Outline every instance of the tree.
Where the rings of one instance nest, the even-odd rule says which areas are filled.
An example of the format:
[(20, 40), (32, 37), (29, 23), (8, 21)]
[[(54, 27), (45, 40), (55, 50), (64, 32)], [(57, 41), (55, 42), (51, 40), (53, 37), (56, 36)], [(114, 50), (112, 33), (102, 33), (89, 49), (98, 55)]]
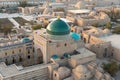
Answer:
[(111, 5), (112, 7), (114, 4), (114, 2), (112, 2)]
[(111, 22), (109, 22), (105, 24), (105, 28), (110, 29), (112, 28)]
[(120, 26), (116, 27), (113, 29), (113, 33), (120, 34)]
[(56, 12), (65, 12), (64, 8), (57, 8), (53, 10)]
[(1, 9), (5, 9), (4, 5), (3, 7), (2, 5)]
[(16, 30), (12, 30), (12, 33), (17, 33), (17, 31)]
[(19, 6), (22, 7), (26, 7), (28, 5), (26, 1), (21, 1), (20, 3), (19, 1)]
[(116, 62), (113, 61), (109, 63), (103, 65), (104, 70), (110, 74), (112, 76), (114, 76), (117, 72), (119, 69), (119, 67)]
[(98, 23), (94, 23), (93, 25), (92, 23), (92, 26), (97, 27), (100, 25)]
[(33, 30), (41, 29), (42, 27), (42, 25), (38, 24), (34, 25), (32, 27)]

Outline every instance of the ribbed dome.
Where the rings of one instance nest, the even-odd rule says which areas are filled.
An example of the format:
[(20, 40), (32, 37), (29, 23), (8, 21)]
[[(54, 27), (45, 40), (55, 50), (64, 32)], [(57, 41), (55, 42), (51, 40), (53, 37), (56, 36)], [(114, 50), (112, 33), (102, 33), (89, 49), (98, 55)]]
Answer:
[(65, 35), (70, 33), (70, 28), (68, 24), (62, 20), (60, 19), (58, 19), (50, 23), (47, 27), (47, 33), (53, 35)]
[(65, 67), (59, 67), (58, 69), (58, 73), (62, 76), (70, 75), (71, 72), (69, 68)]
[(69, 68), (65, 67), (60, 67), (58, 68), (58, 72), (60, 79), (61, 80), (62, 80), (68, 77), (69, 75), (70, 77), (71, 71)]
[(82, 73), (87, 72), (87, 68), (86, 67), (82, 65), (78, 65), (75, 69), (77, 72)]

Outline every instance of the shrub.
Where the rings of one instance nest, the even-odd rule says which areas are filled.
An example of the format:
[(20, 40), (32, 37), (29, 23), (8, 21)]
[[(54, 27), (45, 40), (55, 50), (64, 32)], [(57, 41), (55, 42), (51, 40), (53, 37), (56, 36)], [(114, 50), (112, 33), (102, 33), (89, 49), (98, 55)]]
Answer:
[(26, 7), (28, 5), (26, 1), (20, 1), (22, 2), (18, 2), (20, 3), (19, 6), (22, 7)]
[(42, 27), (42, 25), (38, 24), (34, 25), (32, 27), (33, 30), (41, 29)]
[(119, 68), (119, 67), (116, 62), (113, 61), (109, 63), (103, 65), (104, 70), (110, 74), (112, 76), (113, 76), (118, 72)]
[(17, 31), (16, 30), (12, 30), (12, 33), (17, 33)]
[(92, 23), (92, 26), (97, 27), (100, 25), (98, 23), (94, 23), (93, 25)]
[(111, 22), (109, 22), (105, 24), (105, 28), (110, 29), (112, 28)]
[(113, 29), (113, 33), (120, 34), (120, 26), (118, 27), (117, 27)]
[(56, 12), (65, 12), (64, 8), (57, 8), (53, 10)]

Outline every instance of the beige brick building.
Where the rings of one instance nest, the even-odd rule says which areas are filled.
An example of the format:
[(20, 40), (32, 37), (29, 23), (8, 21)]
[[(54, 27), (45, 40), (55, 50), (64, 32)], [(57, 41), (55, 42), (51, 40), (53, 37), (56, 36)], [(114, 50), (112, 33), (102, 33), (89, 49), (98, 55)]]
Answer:
[[(7, 65), (3, 62), (0, 63), (0, 79), (3, 80), (86, 80), (84, 79), (89, 80), (89, 79), (96, 80), (114, 80), (109, 74), (105, 73), (103, 69), (99, 66), (97, 66), (96, 61), (96, 54), (95, 54), (84, 47), (84, 44), (82, 40), (81, 39), (82, 37), (78, 34), (74, 32), (70, 32), (70, 28), (69, 25), (59, 18), (49, 24), (46, 29), (35, 30), (33, 33), (34, 35), (34, 45), (35, 50), (33, 48), (33, 43), (30, 39), (26, 38), (25, 38), (20, 42), (24, 44), (19, 48), (18, 48), (16, 44), (14, 48), (16, 50), (13, 52), (13, 49), (10, 49), (8, 53), (10, 54), (8, 58), (7, 56), (7, 59), (11, 58), (11, 56), (14, 63), (18, 58), (15, 57), (14, 59), (12, 56), (16, 53), (16, 55), (17, 57), (19, 52), (21, 52), (23, 51), (23, 53), (25, 65), (28, 64), (29, 66), (25, 67), (21, 66), (21, 64), (17, 65), (16, 66), (13, 62), (12, 65)], [(28, 63), (32, 64), (32, 62), (37, 65), (33, 65), (31, 67)], [(7, 53), (3, 53), (4, 55)], [(5, 44), (4, 47), (6, 48)], [(17, 52), (14, 52), (17, 51), (18, 51), (18, 53)]]
[(89, 26), (95, 24), (101, 25), (105, 25), (106, 23), (110, 22), (110, 19), (108, 15), (102, 12), (98, 13), (94, 12), (90, 12), (90, 10), (83, 9), (81, 10), (68, 10), (67, 19), (68, 19), (72, 21), (79, 26), (84, 27)]
[(34, 64), (34, 51), (33, 40), (29, 40), (28, 38), (24, 38), (20, 41), (21, 40), (14, 41), (10, 41), (9, 43), (9, 41), (2, 43), (0, 43), (0, 62), (4, 62), (8, 65), (13, 64), (21, 64), (25, 66), (28, 66)]

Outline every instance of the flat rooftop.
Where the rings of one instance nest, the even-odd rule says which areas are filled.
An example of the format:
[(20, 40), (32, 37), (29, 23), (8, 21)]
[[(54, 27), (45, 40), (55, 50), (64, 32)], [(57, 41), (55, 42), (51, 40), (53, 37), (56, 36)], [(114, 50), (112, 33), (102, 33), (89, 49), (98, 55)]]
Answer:
[(109, 41), (110, 41), (113, 47), (118, 48), (120, 49), (120, 35), (115, 34), (108, 36), (100, 37), (101, 39), (108, 42)]
[[(71, 23), (73, 22), (65, 18), (59, 18), (62, 20), (67, 23)], [(49, 20), (51, 22), (57, 19), (58, 18), (53, 18)]]
[(38, 17), (51, 17), (49, 16), (54, 17), (48, 14), (41, 14), (43, 15), (38, 15)]
[(1, 63), (0, 64), (0, 76), (5, 77), (3, 78), (13, 77), (14, 76), (23, 74), (31, 72), (38, 70), (42, 69), (41, 70), (44, 68), (48, 68), (46, 67), (50, 64), (47, 64), (43, 65), (45, 64), (40, 64), (28, 67), (16, 66), (15, 64), (9, 65), (8, 66), (3, 62)]
[(71, 56), (71, 58), (75, 59), (79, 59), (86, 58), (91, 56), (95, 56), (97, 55), (85, 48), (80, 48), (75, 51), (77, 51), (81, 54)]
[(21, 17), (26, 20), (29, 21), (33, 20), (34, 16), (33, 15), (25, 16), (18, 13), (9, 14), (7, 13), (0, 13), (0, 19), (3, 18), (12, 18), (17, 17)]
[(54, 2), (49, 5), (54, 6), (65, 6), (65, 4), (64, 3), (60, 3)]
[(89, 13), (91, 11), (87, 9), (81, 9), (79, 10), (68, 10), (68, 12), (75, 14), (80, 14)]

